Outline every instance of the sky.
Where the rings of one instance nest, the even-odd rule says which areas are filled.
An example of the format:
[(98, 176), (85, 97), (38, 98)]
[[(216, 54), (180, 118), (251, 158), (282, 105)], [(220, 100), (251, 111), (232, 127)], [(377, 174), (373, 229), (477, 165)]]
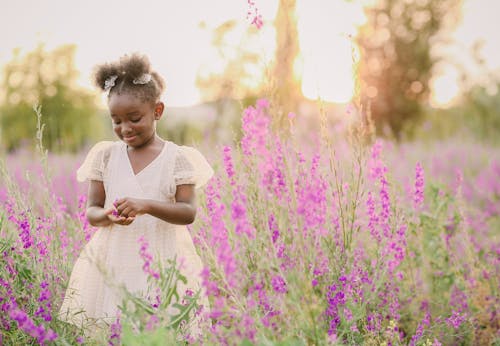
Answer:
[[(212, 30), (227, 20), (235, 19), (241, 22), (234, 35), (234, 44), (241, 44), (239, 33), (251, 23), (246, 19), (248, 8), (247, 0), (144, 0), (140, 2), (123, 0), (89, 0), (85, 1), (63, 0), (0, 0), (0, 65), (12, 58), (12, 50), (17, 47), (27, 52), (35, 48), (38, 42), (44, 42), (48, 50), (67, 43), (77, 44), (76, 64), (81, 73), (79, 84), (89, 87), (92, 67), (97, 64), (115, 60), (125, 53), (140, 52), (149, 55), (153, 67), (167, 80), (166, 104), (172, 106), (188, 106), (200, 102), (200, 94), (195, 84), (196, 76), (202, 71), (218, 71), (221, 62), (211, 44)], [(311, 98), (320, 97), (326, 101), (347, 102), (352, 94), (352, 45), (348, 37), (364, 20), (361, 4), (369, 0), (297, 0), (298, 25), (301, 54), (296, 64), (296, 71), (302, 75), (304, 96)], [(500, 22), (496, 17), (500, 10), (500, 0), (464, 0), (463, 20), (452, 34), (453, 43), (446, 51), (453, 63), (441, 67), (439, 76), (434, 80), (436, 104), (447, 104), (458, 91), (458, 75), (456, 66), (463, 66), (478, 75), (466, 54), (477, 40), (483, 40), (482, 54), (490, 69), (500, 69), (500, 49), (496, 35), (500, 30)], [(256, 5), (264, 20), (264, 26), (258, 33), (255, 45), (261, 56), (263, 65), (273, 57), (274, 41), (273, 21), (279, 0), (255, 0)]]

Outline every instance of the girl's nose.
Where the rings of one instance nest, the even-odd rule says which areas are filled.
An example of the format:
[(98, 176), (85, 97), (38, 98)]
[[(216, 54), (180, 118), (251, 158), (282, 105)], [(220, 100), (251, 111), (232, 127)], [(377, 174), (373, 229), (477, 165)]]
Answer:
[(121, 128), (121, 132), (124, 134), (132, 133), (131, 132), (131, 126), (127, 124), (122, 124)]

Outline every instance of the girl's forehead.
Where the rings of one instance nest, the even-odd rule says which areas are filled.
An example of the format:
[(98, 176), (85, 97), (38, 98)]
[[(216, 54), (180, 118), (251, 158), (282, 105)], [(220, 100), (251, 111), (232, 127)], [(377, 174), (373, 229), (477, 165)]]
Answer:
[(122, 93), (120, 94), (116, 93), (112, 93), (108, 100), (108, 105), (110, 109), (119, 109), (142, 108), (151, 108), (150, 103), (144, 101), (138, 96), (131, 93)]

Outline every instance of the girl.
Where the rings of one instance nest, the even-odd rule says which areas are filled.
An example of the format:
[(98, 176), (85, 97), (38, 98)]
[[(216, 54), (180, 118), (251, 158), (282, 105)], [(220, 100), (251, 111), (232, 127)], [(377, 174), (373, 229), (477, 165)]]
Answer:
[[(95, 75), (95, 84), (108, 94), (108, 105), (114, 131), (120, 142), (100, 142), (91, 149), (76, 175), (79, 181), (89, 180), (88, 197), (86, 216), (90, 223), (99, 228), (82, 252), (73, 269), (66, 294), (60, 311), (63, 320), (82, 326), (91, 321), (115, 321), (122, 297), (115, 286), (124, 285), (130, 292), (143, 293), (147, 291), (147, 275), (143, 269), (144, 261), (140, 256), (141, 245), (137, 239), (146, 240), (149, 245), (148, 251), (162, 261), (176, 257), (178, 263), (182, 263), (181, 272), (189, 282), (176, 290), (182, 296), (187, 289), (196, 290), (200, 289), (202, 263), (196, 252), (186, 226), (194, 221), (196, 212), (195, 201), (195, 189), (205, 184), (213, 173), (205, 158), (195, 149), (174, 144), (159, 137), (156, 132), (156, 123), (162, 116), (164, 105), (159, 99), (164, 89), (164, 81), (157, 73), (152, 71), (147, 57), (138, 55), (124, 56), (119, 61), (98, 66)], [(208, 307), (205, 297), (200, 303)]]

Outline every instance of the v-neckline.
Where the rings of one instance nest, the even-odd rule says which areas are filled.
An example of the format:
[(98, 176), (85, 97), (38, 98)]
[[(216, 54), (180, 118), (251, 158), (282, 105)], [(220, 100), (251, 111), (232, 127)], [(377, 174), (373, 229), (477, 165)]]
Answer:
[(126, 159), (128, 163), (129, 168), (133, 176), (136, 177), (141, 174), (144, 170), (148, 169), (151, 166), (161, 157), (167, 146), (168, 142), (166, 141), (165, 140), (163, 146), (158, 155), (139, 171), (135, 174), (134, 169), (132, 163), (128, 154), (128, 149), (126, 144), (123, 146)]

